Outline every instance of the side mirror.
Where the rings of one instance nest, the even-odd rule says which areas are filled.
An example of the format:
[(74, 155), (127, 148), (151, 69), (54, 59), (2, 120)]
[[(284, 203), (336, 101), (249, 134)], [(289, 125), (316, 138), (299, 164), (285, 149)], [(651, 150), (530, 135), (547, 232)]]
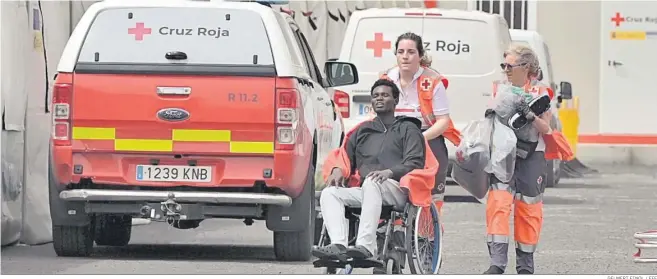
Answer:
[(560, 92), (559, 94), (561, 98), (566, 100), (571, 99), (572, 99), (573, 95), (572, 94), (572, 90), (571, 83), (569, 82), (561, 82), (559, 88), (560, 86)]
[(325, 64), (324, 70), (326, 74), (326, 79), (329, 87), (334, 87), (354, 84), (358, 83), (359, 79), (357, 70), (355, 65), (351, 63), (345, 62), (331, 61), (327, 61)]

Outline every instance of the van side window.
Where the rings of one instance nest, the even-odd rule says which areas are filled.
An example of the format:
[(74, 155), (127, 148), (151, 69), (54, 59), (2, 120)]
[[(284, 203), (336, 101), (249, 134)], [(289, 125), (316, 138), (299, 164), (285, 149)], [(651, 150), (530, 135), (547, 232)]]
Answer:
[(313, 80), (320, 84), (323, 84), (321, 72), (316, 64), (314, 56), (304, 35), (299, 30), (295, 31), (295, 32), (299, 39), (301, 48), (303, 49), (306, 56), (306, 58), (311, 77), (313, 78)]

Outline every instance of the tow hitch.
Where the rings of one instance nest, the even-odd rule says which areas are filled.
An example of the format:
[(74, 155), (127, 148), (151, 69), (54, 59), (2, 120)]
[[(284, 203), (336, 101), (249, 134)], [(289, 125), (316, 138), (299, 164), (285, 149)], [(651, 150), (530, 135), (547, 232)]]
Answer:
[(174, 222), (182, 219), (186, 219), (187, 216), (181, 215), (182, 205), (175, 201), (175, 196), (173, 193), (169, 193), (166, 201), (160, 203), (159, 211), (154, 208), (152, 204), (142, 206), (140, 212), (143, 218), (149, 218), (155, 221), (164, 221), (171, 225), (174, 225)]

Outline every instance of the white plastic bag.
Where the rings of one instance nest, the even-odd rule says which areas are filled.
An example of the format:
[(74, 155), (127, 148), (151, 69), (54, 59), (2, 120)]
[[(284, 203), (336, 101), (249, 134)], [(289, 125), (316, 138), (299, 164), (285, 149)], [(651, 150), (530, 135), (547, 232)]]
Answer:
[(486, 168), (486, 172), (495, 175), (495, 177), (503, 183), (508, 183), (511, 179), (514, 173), (516, 157), (516, 147), (517, 139), (513, 130), (509, 127), (501, 123), (498, 117), (494, 117), (493, 133), (492, 136), (490, 163)]
[(491, 135), (493, 131), (493, 119), (489, 118), (485, 118), (480, 120), (470, 122), (462, 131), (463, 138), (455, 153), (456, 157), (456, 161), (453, 165), (451, 176), (458, 184), (472, 194), (475, 198), (482, 199), (486, 195), (489, 185), (489, 174), (485, 171), (488, 167), (490, 163), (490, 159)]

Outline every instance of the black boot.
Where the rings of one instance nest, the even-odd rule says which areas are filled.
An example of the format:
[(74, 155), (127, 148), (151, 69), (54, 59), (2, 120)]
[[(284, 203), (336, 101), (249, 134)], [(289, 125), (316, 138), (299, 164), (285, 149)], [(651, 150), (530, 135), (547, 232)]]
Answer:
[(497, 266), (493, 265), (491, 265), (488, 270), (487, 270), (482, 274), (503, 274), (504, 272), (504, 270)]
[(517, 274), (534, 274), (534, 262), (533, 253), (531, 253), (525, 252), (517, 248), (516, 249), (516, 268)]

